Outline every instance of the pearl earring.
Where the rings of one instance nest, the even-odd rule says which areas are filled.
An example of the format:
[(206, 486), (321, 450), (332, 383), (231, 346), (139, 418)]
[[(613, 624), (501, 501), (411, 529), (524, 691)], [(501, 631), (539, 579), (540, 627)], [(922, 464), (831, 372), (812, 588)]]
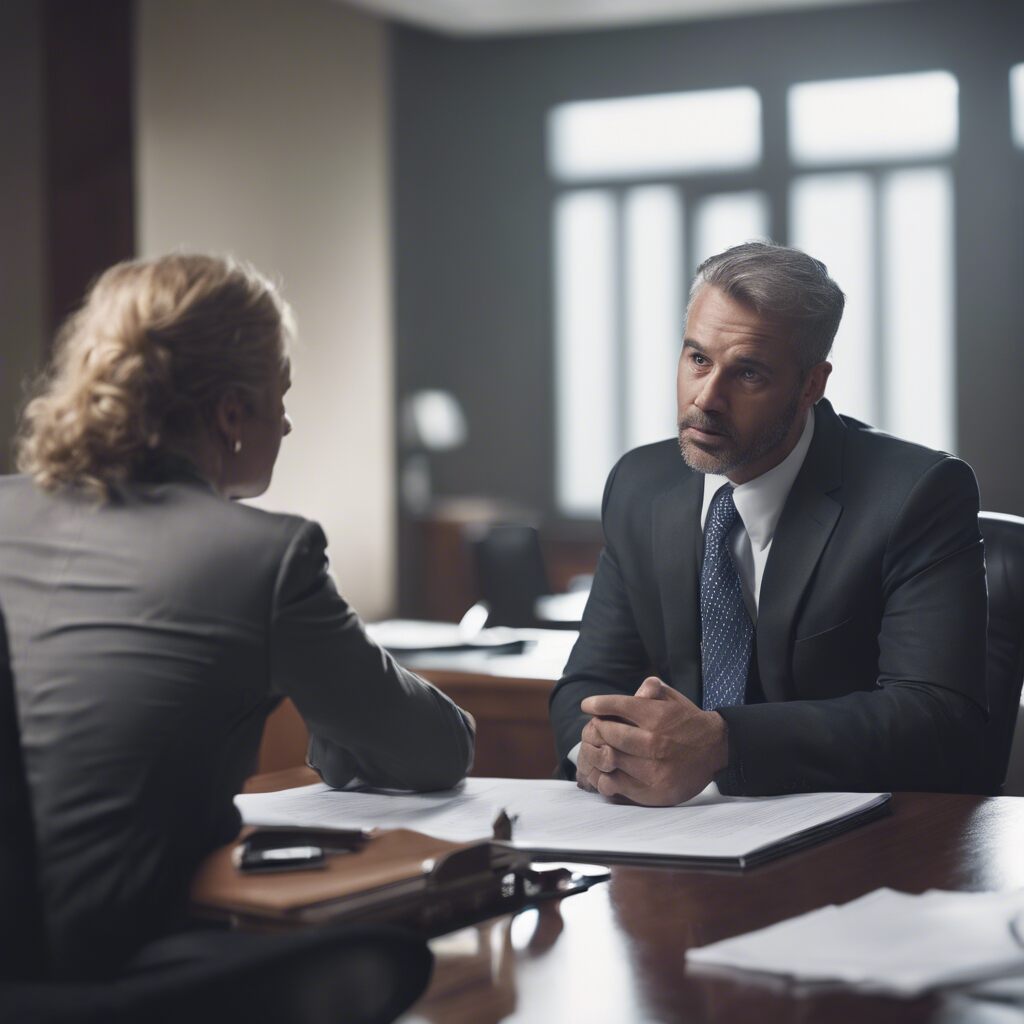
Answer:
[(242, 447), (242, 443), (240, 439), (235, 439), (232, 450), (235, 455), (241, 452)]

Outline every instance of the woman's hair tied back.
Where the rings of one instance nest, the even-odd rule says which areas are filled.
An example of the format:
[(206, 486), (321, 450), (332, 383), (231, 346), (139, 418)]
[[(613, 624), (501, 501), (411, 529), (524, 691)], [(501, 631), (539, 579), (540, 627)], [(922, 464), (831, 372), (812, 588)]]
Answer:
[(282, 370), (293, 331), (291, 311), (274, 285), (253, 267), (229, 257), (180, 253), (117, 264), (102, 274), (90, 288), (82, 306), (66, 320), (57, 337), (53, 356), (24, 411), (17, 443), (17, 466), (46, 490), (77, 486), (103, 499), (109, 497), (111, 486), (138, 475), (158, 451), (185, 449), (207, 428), (220, 397), (233, 390), (246, 402), (256, 402), (274, 373)]

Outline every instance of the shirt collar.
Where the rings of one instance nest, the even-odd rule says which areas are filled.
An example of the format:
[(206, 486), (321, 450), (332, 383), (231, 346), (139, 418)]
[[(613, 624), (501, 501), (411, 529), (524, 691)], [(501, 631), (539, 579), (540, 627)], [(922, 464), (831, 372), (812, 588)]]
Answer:
[[(782, 462), (759, 476), (734, 488), (733, 497), (739, 515), (755, 550), (764, 550), (770, 543), (789, 492), (803, 464), (814, 433), (814, 410), (810, 409), (800, 437), (793, 449)], [(715, 474), (705, 474), (701, 523), (703, 528), (712, 498), (722, 486), (730, 483), (727, 477)]]

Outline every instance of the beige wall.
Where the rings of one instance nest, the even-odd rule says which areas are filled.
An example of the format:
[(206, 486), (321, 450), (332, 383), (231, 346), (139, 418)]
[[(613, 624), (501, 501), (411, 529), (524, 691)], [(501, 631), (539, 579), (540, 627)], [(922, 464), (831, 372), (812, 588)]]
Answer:
[(259, 505), (319, 519), (328, 535), (334, 572), (343, 593), (366, 618), (387, 612), (393, 598), (394, 553), (393, 476), (386, 82), (386, 33), (381, 23), (330, 0), (141, 0), (138, 11), (137, 86), (137, 223), (140, 256), (181, 248), (236, 253), (280, 280), (298, 318), (300, 339), (293, 357), (293, 389), (287, 402), (296, 429), (284, 444), (272, 487)]
[(0, 7), (0, 160), (0, 358), (0, 473), (12, 470), (11, 442), (26, 380), (33, 376), (45, 345), (44, 247), (45, 221), (42, 109), (42, 28), (38, 5), (31, 0), (6, 0)]

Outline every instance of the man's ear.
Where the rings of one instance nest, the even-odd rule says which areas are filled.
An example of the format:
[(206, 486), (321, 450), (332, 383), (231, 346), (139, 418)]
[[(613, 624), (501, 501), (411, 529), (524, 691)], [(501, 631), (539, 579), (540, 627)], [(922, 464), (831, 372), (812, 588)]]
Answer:
[(833, 367), (827, 360), (815, 365), (808, 372), (804, 384), (802, 399), (806, 408), (810, 408), (823, 397), (827, 381)]
[(233, 450), (236, 442), (240, 440), (242, 423), (244, 419), (245, 406), (240, 395), (234, 390), (228, 390), (221, 395), (216, 404), (214, 416), (217, 433), (227, 446), (229, 450)]

